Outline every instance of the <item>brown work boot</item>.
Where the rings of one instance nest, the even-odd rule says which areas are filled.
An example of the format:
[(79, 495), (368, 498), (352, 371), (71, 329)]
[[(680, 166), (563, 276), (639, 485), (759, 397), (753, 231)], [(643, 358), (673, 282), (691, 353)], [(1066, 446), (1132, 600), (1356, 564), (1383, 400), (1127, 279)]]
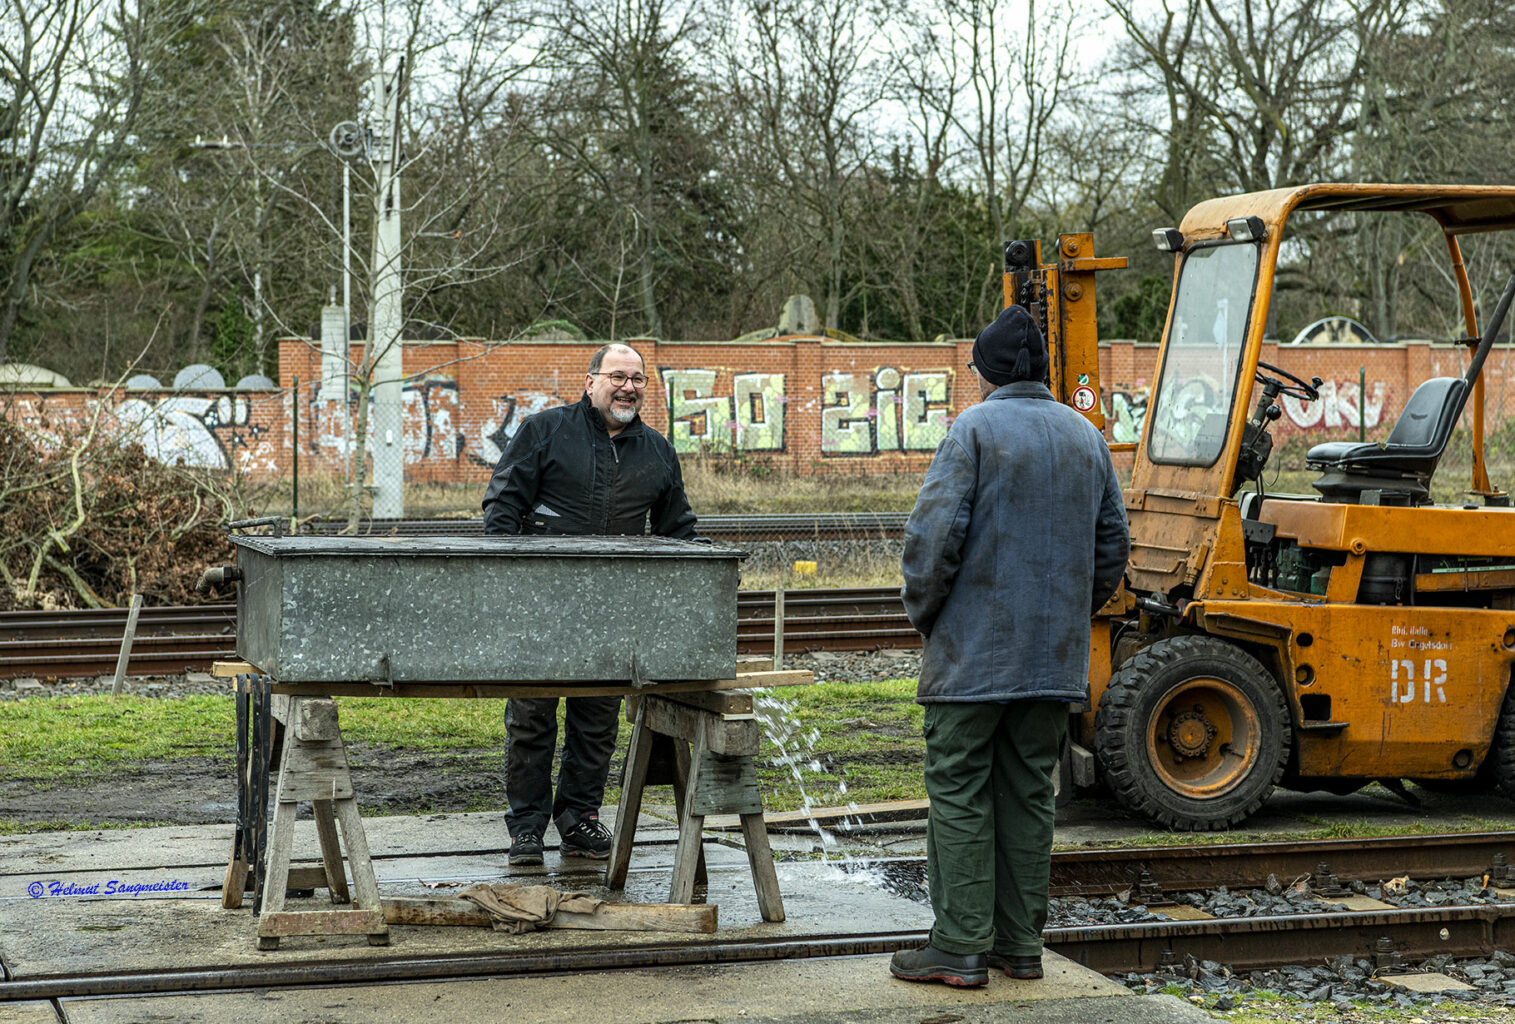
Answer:
[(896, 952), (891, 959), (890, 970), (895, 977), (905, 980), (923, 982), (939, 982), (956, 987), (978, 987), (988, 985), (986, 958), (984, 954), (959, 955), (939, 950), (929, 944), (921, 948)]

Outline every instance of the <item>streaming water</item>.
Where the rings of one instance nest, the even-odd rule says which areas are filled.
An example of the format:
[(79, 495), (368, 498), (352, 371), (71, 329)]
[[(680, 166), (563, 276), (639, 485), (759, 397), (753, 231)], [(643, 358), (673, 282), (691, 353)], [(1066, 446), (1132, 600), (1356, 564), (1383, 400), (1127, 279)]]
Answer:
[[(801, 808), (818, 843), (811, 851), (820, 853), (820, 868), (810, 861), (802, 869), (812, 878), (819, 871), (826, 879), (876, 885), (883, 885), (883, 876), (876, 865), (854, 855), (836, 835), (862, 824), (861, 819), (845, 816), (839, 819), (836, 831), (826, 828), (812, 812), (816, 809), (842, 807), (856, 812), (859, 805), (846, 799), (847, 783), (840, 773), (826, 774), (828, 768), (815, 757), (814, 748), (820, 737), (820, 729), (814, 726), (806, 727), (797, 714), (795, 702), (768, 691), (757, 691), (754, 696), (754, 711), (771, 749), (774, 763), (786, 769), (800, 795)], [(780, 875), (798, 867), (780, 864)]]

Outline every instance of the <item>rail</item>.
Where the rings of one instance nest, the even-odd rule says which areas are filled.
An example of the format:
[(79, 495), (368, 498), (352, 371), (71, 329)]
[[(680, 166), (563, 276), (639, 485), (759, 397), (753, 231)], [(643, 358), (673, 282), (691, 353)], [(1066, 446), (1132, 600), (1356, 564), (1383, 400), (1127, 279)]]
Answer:
[[(0, 613), (0, 678), (85, 678), (114, 672), (127, 616), (126, 608)], [(784, 649), (791, 654), (806, 651), (865, 651), (886, 648), (914, 649), (920, 647), (920, 637), (908, 623), (896, 588), (805, 589), (785, 592)], [(146, 606), (141, 609), (127, 672), (133, 676), (177, 674), (192, 671), (209, 671), (212, 661), (235, 658), (236, 605), (226, 603), (191, 606)], [(737, 603), (738, 654), (772, 654), (775, 594), (771, 591), (741, 591)]]

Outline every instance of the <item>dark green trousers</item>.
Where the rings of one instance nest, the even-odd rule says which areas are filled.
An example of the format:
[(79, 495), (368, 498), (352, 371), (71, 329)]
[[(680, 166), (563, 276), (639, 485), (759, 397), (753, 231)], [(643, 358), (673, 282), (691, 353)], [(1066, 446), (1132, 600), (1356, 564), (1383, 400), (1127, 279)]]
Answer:
[(1068, 719), (1068, 703), (1057, 701), (1018, 701), (1009, 703), (930, 703), (925, 705), (925, 783), (930, 802), (927, 837), (929, 889), (935, 918), (930, 944), (954, 955), (995, 952), (1008, 956), (1037, 956), (1042, 952), (1042, 930), (1046, 922), (1055, 807), (1053, 781)]

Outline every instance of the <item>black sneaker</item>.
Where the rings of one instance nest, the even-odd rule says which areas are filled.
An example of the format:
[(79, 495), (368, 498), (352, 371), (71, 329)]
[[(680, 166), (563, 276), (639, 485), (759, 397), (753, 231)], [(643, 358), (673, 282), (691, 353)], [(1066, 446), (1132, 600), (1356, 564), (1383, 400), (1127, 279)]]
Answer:
[(539, 834), (525, 834), (518, 837), (513, 837), (509, 852), (509, 863), (513, 866), (530, 866), (543, 864), (543, 837)]
[(894, 976), (903, 980), (922, 982), (939, 982), (956, 987), (980, 987), (988, 984), (987, 960), (985, 954), (961, 955), (946, 952), (929, 945), (917, 949), (896, 951), (891, 960), (890, 969)]
[(992, 969), (1002, 969), (1007, 976), (1019, 980), (1030, 980), (1039, 979), (1044, 976), (1041, 956), (1020, 956), (1006, 955), (990, 952), (987, 957), (988, 967)]
[(580, 818), (576, 824), (561, 834), (560, 854), (567, 857), (581, 857), (593, 860), (608, 860), (612, 844), (612, 833), (599, 820), (597, 815), (591, 814)]

